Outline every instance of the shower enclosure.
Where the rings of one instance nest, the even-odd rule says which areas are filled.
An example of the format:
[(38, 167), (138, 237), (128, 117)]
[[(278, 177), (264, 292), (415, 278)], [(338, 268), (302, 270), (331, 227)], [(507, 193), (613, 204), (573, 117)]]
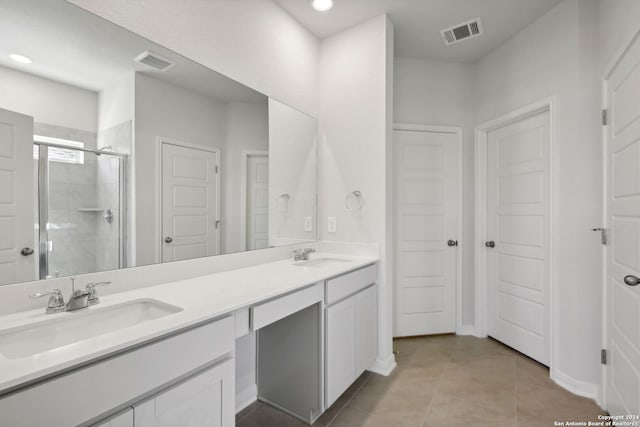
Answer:
[(51, 138), (40, 137), (34, 139), (34, 157), (36, 178), (38, 214), (36, 228), (36, 240), (39, 244), (38, 270), (40, 279), (116, 269), (126, 267), (125, 241), (126, 214), (126, 166), (127, 156), (106, 150), (95, 150), (84, 147), (81, 143), (65, 142)]

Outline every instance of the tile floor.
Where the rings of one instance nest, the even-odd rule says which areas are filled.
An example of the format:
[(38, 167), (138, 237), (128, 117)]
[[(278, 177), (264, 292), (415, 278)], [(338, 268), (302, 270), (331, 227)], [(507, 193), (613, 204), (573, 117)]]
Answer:
[[(592, 400), (576, 396), (559, 387), (549, 379), (547, 368), (494, 340), (463, 336), (443, 335), (438, 336), (398, 339), (394, 341), (398, 366), (389, 377), (366, 372), (312, 426), (319, 427), (374, 427), (439, 427), (443, 426), (504, 427), (554, 426), (554, 421), (582, 421), (597, 420), (597, 415), (605, 413)], [(261, 403), (254, 403), (237, 415), (237, 427), (301, 427), (305, 424)]]

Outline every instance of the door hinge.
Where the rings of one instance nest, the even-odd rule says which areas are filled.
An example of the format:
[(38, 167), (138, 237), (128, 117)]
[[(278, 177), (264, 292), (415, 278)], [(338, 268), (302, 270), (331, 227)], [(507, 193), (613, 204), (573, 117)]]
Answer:
[(592, 231), (599, 232), (600, 232), (601, 235), (600, 238), (602, 246), (607, 244), (607, 235), (606, 231), (608, 231), (604, 228), (593, 228)]
[(607, 363), (607, 353), (606, 349), (601, 349), (601, 364), (606, 365)]
[(218, 174), (218, 169), (219, 171), (217, 164), (215, 167), (215, 173)]
[(608, 111), (607, 109), (603, 109), (602, 112), (602, 118), (601, 122), (603, 126), (607, 126), (608, 124)]

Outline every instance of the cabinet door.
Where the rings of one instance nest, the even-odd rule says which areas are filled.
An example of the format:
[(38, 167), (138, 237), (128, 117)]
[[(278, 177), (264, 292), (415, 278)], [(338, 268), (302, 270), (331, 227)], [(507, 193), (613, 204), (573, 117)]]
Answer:
[(167, 390), (160, 393), (153, 398), (141, 404), (134, 407), (135, 427), (232, 427), (235, 421), (234, 404), (234, 396), (235, 390), (233, 373), (234, 367), (233, 361), (229, 360), (213, 367)]
[(356, 294), (357, 332), (357, 345), (356, 349), (357, 365), (357, 375), (359, 376), (373, 364), (377, 355), (377, 290), (376, 286), (372, 286)]
[(357, 339), (356, 326), (356, 304), (357, 298), (354, 296), (328, 308), (326, 314), (327, 323), (326, 338), (326, 404), (327, 408), (350, 386), (357, 377), (356, 346)]
[(129, 409), (122, 413), (107, 420), (94, 425), (93, 427), (134, 427), (134, 414), (133, 409)]

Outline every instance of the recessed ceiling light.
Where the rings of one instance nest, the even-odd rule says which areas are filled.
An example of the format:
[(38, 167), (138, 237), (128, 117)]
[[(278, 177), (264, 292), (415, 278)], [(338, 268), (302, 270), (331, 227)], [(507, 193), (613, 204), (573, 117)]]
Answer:
[(320, 11), (322, 12), (327, 11), (333, 7), (333, 0), (312, 0), (312, 6), (315, 10)]
[(29, 57), (22, 55), (14, 53), (9, 55), (10, 58), (17, 62), (23, 63), (24, 64), (28, 64), (32, 63), (32, 61)]

